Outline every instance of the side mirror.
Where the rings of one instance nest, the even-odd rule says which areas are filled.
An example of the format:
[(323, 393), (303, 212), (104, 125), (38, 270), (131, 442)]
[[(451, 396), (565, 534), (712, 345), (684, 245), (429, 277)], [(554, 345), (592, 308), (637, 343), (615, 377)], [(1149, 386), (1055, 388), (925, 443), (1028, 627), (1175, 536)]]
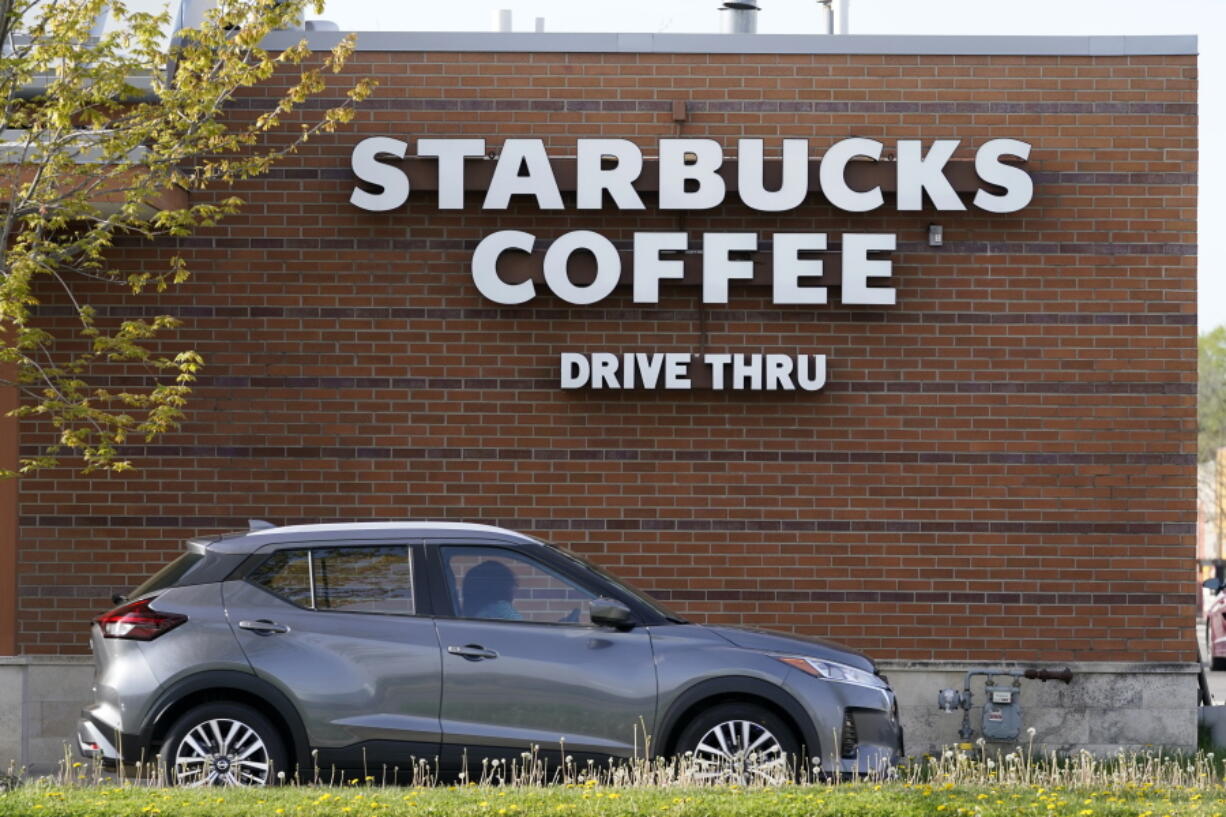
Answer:
[(621, 630), (629, 629), (634, 626), (630, 609), (620, 601), (601, 596), (591, 602), (589, 610), (590, 621), (597, 626), (608, 627)]
[(1212, 577), (1203, 581), (1201, 586), (1215, 593), (1221, 592), (1223, 588), (1223, 584), (1222, 580), (1216, 577)]

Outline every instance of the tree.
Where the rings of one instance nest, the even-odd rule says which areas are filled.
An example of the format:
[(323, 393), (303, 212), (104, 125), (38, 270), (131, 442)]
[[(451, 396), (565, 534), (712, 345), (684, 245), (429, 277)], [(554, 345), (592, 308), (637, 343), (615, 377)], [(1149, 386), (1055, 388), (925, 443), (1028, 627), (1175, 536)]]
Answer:
[(1219, 327), (1198, 337), (1198, 453), (1200, 461), (1213, 459), (1218, 448), (1226, 445), (1226, 327)]
[[(331, 130), (351, 120), (354, 107), (371, 93), (375, 84), (365, 78), (348, 88), (346, 100), (285, 135), (280, 123), (327, 86), (326, 74), (340, 71), (355, 46), (352, 35), (314, 64), (305, 42), (273, 55), (258, 47), (268, 33), (299, 21), (309, 0), (220, 0), (198, 25), (174, 32), (171, 15), (131, 12), (118, 0), (0, 0), (0, 90), (5, 101), (0, 118), (5, 143), (0, 148), (0, 380), (22, 391), (17, 417), (41, 417), (53, 436), (39, 442), (42, 453), (21, 460), (18, 472), (30, 472), (71, 456), (85, 471), (130, 469), (119, 448), (131, 437), (153, 438), (179, 426), (193, 381), (204, 360), (190, 348), (166, 355), (153, 352), (154, 338), (179, 324), (172, 315), (108, 324), (79, 296), (82, 282), (101, 279), (141, 292), (164, 290), (189, 278), (186, 260), (175, 253), (163, 270), (135, 271), (118, 268), (106, 253), (117, 238), (179, 238), (239, 212), (242, 200), (212, 191), (264, 173), (316, 133)], [(261, 112), (242, 119), (225, 115), (226, 104), (240, 91), (271, 79), (277, 72), (291, 72), (288, 90)], [(49, 280), (75, 313), (73, 337), (56, 337), (39, 318), (37, 288)], [(142, 366), (152, 379), (149, 388), (113, 391), (96, 386), (98, 373), (117, 366)], [(200, 202), (168, 201), (168, 192), (210, 190)], [(106, 19), (106, 34), (91, 36), (97, 21)]]

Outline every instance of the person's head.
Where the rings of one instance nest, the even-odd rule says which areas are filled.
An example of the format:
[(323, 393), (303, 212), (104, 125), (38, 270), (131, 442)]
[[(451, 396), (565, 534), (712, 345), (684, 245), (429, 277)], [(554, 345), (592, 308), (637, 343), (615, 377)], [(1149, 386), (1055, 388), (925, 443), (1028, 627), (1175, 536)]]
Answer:
[(513, 600), (517, 583), (513, 572), (499, 561), (486, 560), (471, 568), (464, 576), (461, 588), (463, 611), (466, 616), (473, 616), (488, 605), (500, 602), (509, 602)]

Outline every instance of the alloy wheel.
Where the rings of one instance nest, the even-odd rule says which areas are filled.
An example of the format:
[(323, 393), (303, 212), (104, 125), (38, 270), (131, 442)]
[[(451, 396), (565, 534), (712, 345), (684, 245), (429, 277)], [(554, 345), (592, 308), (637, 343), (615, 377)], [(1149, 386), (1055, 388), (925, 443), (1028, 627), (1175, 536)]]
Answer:
[(693, 752), (695, 779), (702, 782), (721, 783), (779, 785), (788, 780), (787, 756), (779, 739), (769, 730), (760, 724), (747, 720), (728, 720), (715, 725), (702, 736)]
[(226, 718), (214, 718), (197, 724), (185, 734), (177, 747), (173, 770), (176, 785), (185, 786), (207, 786), (220, 785), (243, 786), (261, 786), (269, 784), (270, 760), (268, 749), (260, 735), (250, 726), (238, 720)]

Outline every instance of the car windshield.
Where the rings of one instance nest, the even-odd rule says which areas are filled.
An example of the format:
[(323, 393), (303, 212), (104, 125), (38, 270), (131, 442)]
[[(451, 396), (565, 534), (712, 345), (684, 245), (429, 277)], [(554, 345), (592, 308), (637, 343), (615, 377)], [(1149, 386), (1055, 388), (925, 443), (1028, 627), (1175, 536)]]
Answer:
[(627, 594), (633, 597), (671, 623), (682, 624), (690, 624), (688, 620), (668, 608), (654, 598), (579, 555), (565, 548), (553, 546), (556, 550)]

